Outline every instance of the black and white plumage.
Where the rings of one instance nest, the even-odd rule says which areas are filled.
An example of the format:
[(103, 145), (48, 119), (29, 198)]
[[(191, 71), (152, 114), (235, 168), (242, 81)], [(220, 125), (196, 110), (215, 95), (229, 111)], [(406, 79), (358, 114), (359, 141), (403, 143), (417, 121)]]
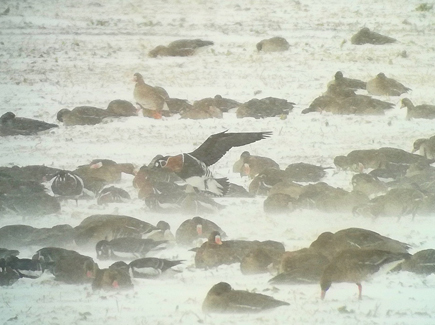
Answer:
[(42, 274), (44, 270), (40, 260), (30, 259), (27, 258), (21, 259), (15, 256), (11, 256), (6, 259), (6, 267), (10, 267), (13, 271), (14, 270), (19, 274), (21, 278), (25, 277), (26, 278), (33, 278), (31, 279), (38, 278)]
[(129, 201), (131, 198), (128, 192), (120, 188), (114, 186), (110, 186), (110, 187), (103, 188), (99, 193), (97, 197), (97, 204), (102, 205), (110, 203), (123, 203)]
[(162, 245), (167, 243), (167, 240), (157, 241), (150, 239), (144, 239), (128, 237), (121, 238), (115, 238), (110, 241), (104, 240), (99, 241), (96, 245), (97, 258), (101, 260), (108, 259), (127, 258), (131, 259), (143, 257), (150, 251), (153, 250), (163, 249)]
[(62, 198), (73, 199), (77, 200), (83, 193), (84, 185), (83, 181), (80, 177), (73, 173), (65, 170), (61, 170), (52, 177), (52, 181), (51, 188), (54, 194)]
[(229, 182), (227, 178), (221, 178), (217, 179), (213, 178), (212, 174), (208, 167), (214, 164), (219, 160), (233, 147), (238, 147), (252, 143), (266, 138), (272, 134), (271, 132), (232, 133), (225, 131), (210, 136), (205, 142), (192, 152), (188, 153), (184, 153), (174, 156), (169, 156), (163, 157), (155, 161), (154, 168), (163, 168), (173, 172), (186, 181), (186, 182), (199, 190), (206, 191), (220, 196), (225, 195), (229, 187)]
[(170, 260), (152, 257), (143, 258), (137, 259), (129, 263), (129, 273), (132, 278), (156, 278), (166, 271), (174, 266), (181, 264), (183, 260)]

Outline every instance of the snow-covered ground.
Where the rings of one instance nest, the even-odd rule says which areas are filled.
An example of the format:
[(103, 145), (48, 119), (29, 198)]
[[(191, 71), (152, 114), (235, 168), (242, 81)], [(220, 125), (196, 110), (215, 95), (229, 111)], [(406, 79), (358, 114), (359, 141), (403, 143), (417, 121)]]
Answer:
[[(113, 99), (133, 100), (133, 74), (140, 71), (147, 83), (164, 87), (172, 97), (185, 98), (192, 101), (218, 94), (243, 102), (253, 98), (280, 97), (297, 104), (287, 118), (237, 119), (234, 112), (224, 113), (224, 119), (183, 120), (176, 116), (159, 120), (137, 117), (108, 121), (95, 126), (63, 126), (36, 136), (0, 137), (0, 166), (43, 164), (71, 170), (96, 158), (107, 158), (140, 166), (148, 162), (157, 154), (174, 154), (192, 151), (210, 135), (227, 129), (232, 132), (253, 131), (273, 131), (272, 137), (241, 148), (233, 149), (211, 168), (215, 176), (229, 177), (232, 182), (247, 186), (249, 182), (232, 173), (232, 166), (243, 150), (274, 159), (284, 169), (289, 163), (302, 162), (333, 167), (333, 158), (353, 150), (389, 146), (411, 151), (414, 139), (435, 135), (435, 126), (432, 120), (405, 120), (406, 110), (400, 110), (400, 97), (380, 98), (398, 105), (384, 116), (341, 116), (316, 113), (301, 115), (301, 110), (327, 89), (326, 85), (339, 69), (348, 77), (369, 80), (381, 71), (413, 89), (407, 96), (415, 103), (435, 104), (435, 9), (424, 12), (414, 10), (422, 2), (405, 0), (393, 1), (231, 1), (171, 0), (163, 1), (119, 0), (97, 1), (33, 0), (23, 1), (1, 0), (0, 13), (9, 6), (11, 13), (0, 17), (0, 115), (10, 110), (18, 116), (34, 118), (56, 123), (56, 114), (60, 109), (88, 105), (104, 108)], [(424, 277), (406, 273), (381, 275), (363, 283), (363, 301), (357, 300), (357, 286), (350, 284), (333, 284), (324, 301), (320, 300), (320, 285), (271, 286), (268, 282), (272, 275), (243, 276), (237, 264), (208, 270), (195, 269), (192, 252), (177, 247), (158, 253), (159, 257), (185, 260), (180, 273), (168, 278), (155, 280), (134, 280), (134, 290), (121, 292), (93, 292), (90, 285), (68, 285), (56, 282), (47, 274), (36, 280), (23, 279), (0, 290), (0, 323), (11, 324), (192, 324), (196, 323), (215, 324), (433, 324), (435, 315), (435, 275)], [(296, 211), (285, 215), (268, 215), (263, 212), (263, 197), (251, 199), (219, 199), (227, 208), (208, 217), (221, 226), (232, 239), (273, 239), (283, 242), (288, 251), (306, 247), (322, 232), (354, 227), (366, 228), (411, 244), (413, 252), (427, 248), (435, 248), (434, 219), (430, 217), (379, 218), (375, 220), (344, 214), (327, 214), (311, 210)], [(130, 203), (99, 206), (94, 202), (63, 202), (61, 214), (23, 219), (1, 216), (0, 226), (23, 223), (38, 227), (67, 223), (75, 226), (87, 216), (105, 213), (129, 215), (155, 224), (162, 219), (170, 223), (173, 233), (188, 215), (163, 215), (150, 212), (138, 197), (131, 178), (124, 175), (121, 184), (135, 199)], [(212, 285), (221, 281), (229, 282), (233, 287), (268, 294), (291, 304), (259, 315), (204, 315), (201, 310), (202, 301)], [(200, 50), (192, 57), (170, 58), (148, 58), (147, 53), (156, 46), (182, 38), (198, 38), (214, 41), (215, 45)], [(350, 44), (350, 37), (364, 26), (397, 39), (397, 43), (382, 46)], [(286, 53), (258, 53), (255, 46), (260, 40), (274, 36), (286, 37), (291, 46)], [(325, 182), (350, 190), (351, 172), (330, 170)], [(21, 250), (21, 257), (31, 256), (35, 249)], [(94, 251), (80, 251), (95, 258)]]

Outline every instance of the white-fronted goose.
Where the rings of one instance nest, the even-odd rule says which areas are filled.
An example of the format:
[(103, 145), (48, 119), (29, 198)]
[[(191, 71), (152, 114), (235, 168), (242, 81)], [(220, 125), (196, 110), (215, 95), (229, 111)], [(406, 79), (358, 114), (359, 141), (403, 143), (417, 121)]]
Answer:
[[(396, 253), (375, 249), (350, 249), (341, 252), (333, 258), (323, 271), (320, 282), (321, 290), (321, 299), (324, 299), (326, 292), (330, 287), (332, 283), (347, 282), (358, 284), (358, 298), (362, 300), (362, 282), (370, 275), (379, 271), (382, 266), (395, 262), (397, 262), (396, 265), (401, 261), (412, 256), (407, 253)], [(389, 266), (391, 270), (394, 266)]]
[(255, 313), (281, 306), (290, 305), (286, 302), (277, 300), (270, 296), (241, 290), (234, 290), (227, 282), (220, 282), (212, 287), (208, 292), (206, 297), (203, 302), (202, 309), (204, 313)]
[(370, 94), (380, 96), (398, 96), (411, 90), (411, 89), (405, 86), (399, 82), (391, 78), (386, 77), (385, 73), (379, 73), (375, 78), (368, 81), (366, 87), (367, 90)]

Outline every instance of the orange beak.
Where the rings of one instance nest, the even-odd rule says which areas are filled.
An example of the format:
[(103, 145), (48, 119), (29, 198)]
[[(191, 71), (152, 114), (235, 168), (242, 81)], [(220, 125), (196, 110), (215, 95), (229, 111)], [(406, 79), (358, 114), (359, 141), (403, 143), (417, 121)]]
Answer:
[(162, 116), (159, 112), (155, 111), (153, 111), (152, 116), (154, 119), (161, 119), (162, 117)]

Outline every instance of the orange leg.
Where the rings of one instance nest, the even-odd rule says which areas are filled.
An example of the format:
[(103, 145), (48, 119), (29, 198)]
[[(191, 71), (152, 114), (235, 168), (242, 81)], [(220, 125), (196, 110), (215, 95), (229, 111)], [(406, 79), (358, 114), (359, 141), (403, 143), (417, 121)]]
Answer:
[(357, 283), (359, 293), (358, 298), (360, 301), (362, 298), (362, 287), (361, 283)]

